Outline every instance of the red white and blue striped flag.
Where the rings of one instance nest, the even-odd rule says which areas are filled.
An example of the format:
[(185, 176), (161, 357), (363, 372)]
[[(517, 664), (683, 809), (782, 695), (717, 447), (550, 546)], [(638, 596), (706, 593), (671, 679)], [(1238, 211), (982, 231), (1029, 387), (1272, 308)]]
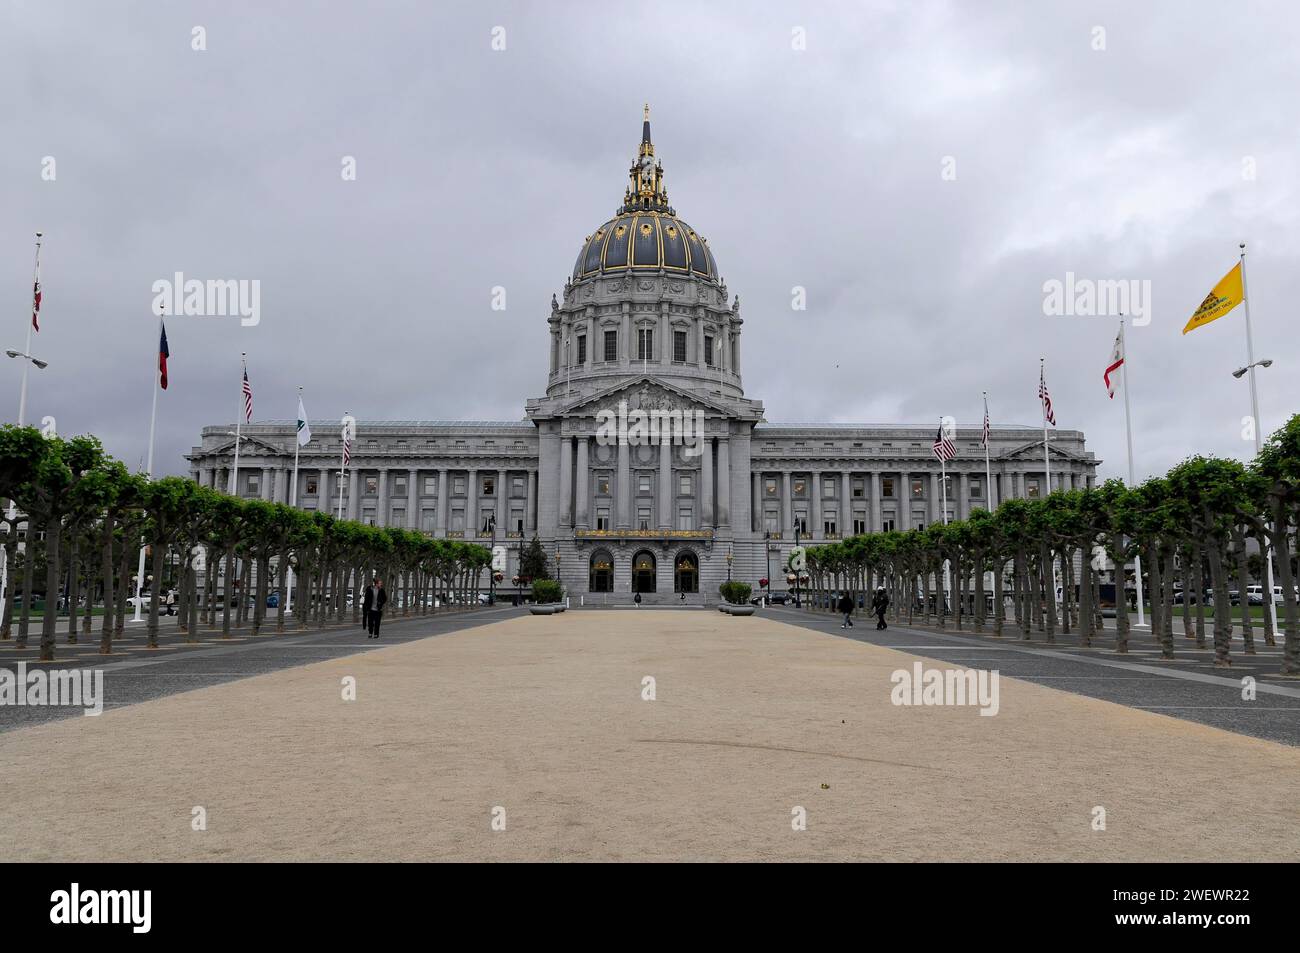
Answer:
[(984, 402), (984, 414), (982, 436), (982, 446), (987, 447), (989, 443), (990, 433), (991, 429), (990, 424), (990, 418), (987, 403), (987, 398), (985, 395)]
[(253, 413), (253, 394), (246, 367), (243, 373), (242, 390), (244, 401), (244, 406), (245, 422), (250, 424)]
[(1045, 421), (1053, 426), (1057, 426), (1052, 403), (1045, 380), (1045, 373), (1040, 367), (1040, 383), (1039, 394), (1043, 407), (1043, 414)]
[(941, 422), (932, 447), (932, 450), (937, 459), (945, 462), (949, 461), (955, 457), (955, 444), (944, 433), (943, 425)]

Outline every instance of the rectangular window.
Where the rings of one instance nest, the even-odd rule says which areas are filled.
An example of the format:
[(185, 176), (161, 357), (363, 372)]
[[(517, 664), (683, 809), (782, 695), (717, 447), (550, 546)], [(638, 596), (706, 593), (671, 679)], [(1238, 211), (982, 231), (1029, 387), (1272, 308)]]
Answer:
[(450, 530), (457, 533), (463, 533), (465, 528), (465, 511), (461, 508), (452, 510)]
[(792, 480), (793, 491), (793, 495), (797, 497), (802, 497), (806, 495), (806, 483), (804, 479), (800, 478)]
[(643, 494), (647, 494), (652, 491), (651, 482), (651, 477), (647, 474), (638, 474), (638, 493)]
[(319, 485), (318, 478), (310, 475), (306, 480), (306, 495), (315, 495), (319, 493)]
[(586, 363), (586, 334), (577, 336), (577, 363), (581, 365)]
[(826, 519), (824, 521), (823, 530), (824, 534), (829, 536), (837, 534), (837, 525), (835, 519)]
[(647, 328), (641, 328), (637, 330), (637, 360), (646, 361), (653, 359), (653, 329)]
[(378, 477), (366, 477), (364, 481), (364, 493), (367, 495), (376, 495), (378, 492)]
[(882, 519), (882, 531), (887, 532), (891, 532), (895, 530), (895, 519), (891, 517)]
[(523, 511), (518, 509), (512, 509), (510, 519), (510, 524), (514, 532), (522, 533), (524, 525), (523, 515)]
[(1025, 480), (1026, 490), (1026, 498), (1033, 499), (1039, 498), (1040, 494), (1040, 483), (1038, 478), (1028, 478)]
[(608, 473), (602, 473), (597, 476), (597, 494), (608, 496), (610, 493), (610, 477)]
[(836, 496), (835, 487), (835, 477), (824, 478), (822, 482), (822, 494), (823, 498), (833, 498)]
[(714, 338), (710, 335), (705, 335), (704, 340), (704, 363), (711, 368), (714, 364)]
[(971, 478), (969, 481), (969, 495), (971, 499), (983, 498), (982, 485), (982, 481), (978, 478)]
[(855, 498), (863, 498), (865, 495), (865, 481), (860, 478), (854, 478), (852, 481), (852, 496)]
[(394, 486), (393, 491), (395, 496), (405, 496), (407, 492), (407, 478), (403, 476), (394, 477)]
[(913, 479), (911, 482), (911, 494), (914, 499), (924, 497), (924, 481), (921, 479)]
[(422, 509), (420, 519), (420, 528), (423, 532), (428, 533), (434, 532), (436, 523), (436, 511), (433, 509)]
[(517, 476), (512, 478), (512, 486), (511, 495), (516, 498), (520, 498), (525, 496), (525, 491), (524, 478)]
[(430, 476), (424, 478), (424, 495), (436, 495), (437, 489), (438, 478)]
[(894, 497), (894, 478), (881, 478), (881, 496), (884, 498), (890, 498)]
[(687, 531), (692, 529), (693, 513), (691, 508), (685, 507), (679, 509), (677, 530)]
[(374, 526), (375, 525), (376, 514), (374, 509), (363, 509), (362, 517), (362, 521), (365, 525)]
[(604, 352), (603, 359), (607, 362), (614, 362), (618, 360), (617, 343), (617, 330), (606, 330), (604, 333)]
[(772, 477), (764, 480), (764, 491), (766, 496), (774, 497), (778, 495), (778, 481)]
[(799, 532), (806, 535), (808, 531), (808, 525), (807, 514), (803, 512), (799, 512), (794, 515), (794, 523)]
[(780, 530), (779, 521), (779, 514), (775, 507), (764, 511), (764, 531), (777, 534)]
[(495, 477), (490, 476), (482, 477), (482, 495), (487, 496), (492, 496), (495, 492)]
[(855, 518), (853, 521), (853, 535), (862, 535), (866, 533), (866, 520), (863, 518)]
[(247, 493), (253, 495), (258, 495), (260, 490), (260, 476), (255, 474), (250, 474), (247, 476), (246, 489)]
[(650, 530), (651, 511), (649, 507), (638, 507), (638, 529), (643, 530)]
[(405, 509), (393, 509), (391, 512), (391, 518), (387, 525), (393, 527), (403, 528), (406, 526)]
[(687, 359), (687, 333), (684, 331), (673, 331), (673, 360), (679, 362), (685, 362)]
[(679, 494), (683, 496), (690, 496), (692, 493), (692, 480), (690, 475), (682, 475), (679, 479)]
[(596, 516), (596, 530), (605, 531), (610, 529), (609, 508), (598, 508)]
[(453, 481), (453, 491), (455, 495), (464, 495), (466, 490), (466, 477), (455, 477)]

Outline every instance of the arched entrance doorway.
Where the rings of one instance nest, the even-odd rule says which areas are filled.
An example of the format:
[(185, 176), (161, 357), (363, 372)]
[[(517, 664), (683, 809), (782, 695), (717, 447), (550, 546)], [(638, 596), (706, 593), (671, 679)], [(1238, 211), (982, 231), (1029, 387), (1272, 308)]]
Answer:
[(650, 551), (641, 550), (634, 555), (632, 561), (632, 592), (637, 593), (656, 593), (656, 561), (654, 556)]
[(693, 551), (683, 550), (677, 554), (674, 566), (674, 592), (681, 593), (697, 593), (699, 589), (699, 574), (698, 557)]
[(595, 593), (608, 593), (613, 592), (613, 560), (611, 554), (605, 550), (596, 550), (591, 556), (589, 566), (589, 591)]

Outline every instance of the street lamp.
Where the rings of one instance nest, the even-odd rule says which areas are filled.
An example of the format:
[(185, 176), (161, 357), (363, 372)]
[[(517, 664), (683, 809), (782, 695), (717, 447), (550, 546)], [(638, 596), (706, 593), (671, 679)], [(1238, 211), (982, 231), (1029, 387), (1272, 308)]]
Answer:
[(727, 581), (730, 583), (732, 578), (731, 574), (732, 570), (733, 556), (731, 544), (729, 542), (727, 553), (725, 557), (728, 569)]
[(1273, 362), (1271, 359), (1263, 359), (1247, 365), (1234, 371), (1232, 375), (1234, 378), (1239, 379), (1245, 375), (1252, 368), (1256, 366), (1266, 368), (1271, 366)]
[[(799, 587), (801, 568), (792, 566), (796, 577), (795, 582), (795, 608), (801, 608)], [(794, 527), (794, 547), (797, 549), (800, 543), (800, 523), (796, 520)]]
[(770, 604), (770, 539), (771, 535), (770, 531), (765, 531), (764, 535), (765, 545), (765, 564), (766, 568), (765, 577), (767, 581), (766, 589), (767, 603)]
[[(1273, 364), (1272, 359), (1253, 360), (1252, 346), (1250, 341), (1249, 322), (1249, 311), (1246, 311), (1249, 363), (1233, 372), (1233, 377), (1238, 380), (1250, 372), (1250, 382), (1255, 449), (1257, 457), (1262, 450), (1262, 436), (1260, 430), (1258, 402), (1253, 369), (1257, 367), (1267, 368)], [(1265, 568), (1266, 598), (1264, 603), (1270, 613), (1273, 629), (1277, 629), (1276, 605), (1273, 598), (1274, 582), (1272, 559), (1272, 549), (1266, 538), (1262, 554)]]
[(497, 571), (495, 564), (495, 535), (496, 525), (495, 514), (489, 515), (488, 525), (490, 533), (490, 551), (493, 562), (490, 566), (490, 573), (489, 606), (493, 606), (495, 598), (495, 586)]

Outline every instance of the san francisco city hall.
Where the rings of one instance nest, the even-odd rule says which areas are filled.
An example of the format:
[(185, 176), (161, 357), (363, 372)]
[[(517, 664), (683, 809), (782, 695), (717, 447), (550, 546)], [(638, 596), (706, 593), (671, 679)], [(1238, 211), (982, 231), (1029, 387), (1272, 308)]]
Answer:
[[(771, 570), (774, 588), (784, 588), (782, 566), (797, 531), (811, 544), (864, 532), (920, 527), (941, 518), (940, 464), (930, 451), (936, 425), (768, 424), (762, 403), (744, 395), (741, 370), (743, 321), (738, 297), (730, 299), (710, 245), (668, 203), (662, 164), (655, 157), (647, 109), (639, 148), (618, 213), (584, 238), (561, 300), (551, 297), (549, 365), (545, 396), (527, 400), (523, 421), (358, 421), (352, 461), (342, 492), (345, 516), (375, 525), (418, 529), (432, 536), (496, 541), (508, 548), (505, 587), (516, 572), (521, 548), (536, 534), (576, 604), (628, 600), (639, 590), (646, 602), (717, 602), (718, 585), (729, 575), (756, 585)], [(995, 426), (989, 439), (994, 486), (987, 485), (980, 429), (956, 431), (957, 458), (948, 464), (948, 518), (1013, 497), (1034, 497), (1046, 491), (1041, 430), (1026, 426)], [(206, 427), (188, 457), (195, 480), (248, 497), (289, 502), (296, 425), (286, 422), (255, 422), (245, 428), (236, 488), (229, 487), (234, 445), (231, 424)], [(596, 440), (599, 413), (625, 403), (629, 410), (703, 412), (704, 443), (693, 452), (681, 444), (637, 445)], [(313, 440), (300, 453), (296, 502), (303, 509), (336, 512), (342, 437), (337, 423), (312, 422)], [(1055, 431), (1050, 445), (1052, 488), (1092, 486), (1097, 463), (1079, 431)]]

